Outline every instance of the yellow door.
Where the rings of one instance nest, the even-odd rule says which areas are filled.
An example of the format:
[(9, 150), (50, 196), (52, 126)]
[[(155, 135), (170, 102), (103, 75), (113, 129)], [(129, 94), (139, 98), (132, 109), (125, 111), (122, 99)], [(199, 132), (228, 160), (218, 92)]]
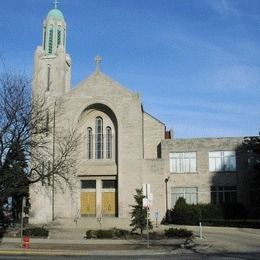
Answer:
[(116, 193), (114, 192), (103, 192), (102, 195), (102, 211), (103, 215), (115, 216), (116, 212)]
[(88, 215), (95, 216), (96, 214), (96, 192), (81, 192), (81, 215)]

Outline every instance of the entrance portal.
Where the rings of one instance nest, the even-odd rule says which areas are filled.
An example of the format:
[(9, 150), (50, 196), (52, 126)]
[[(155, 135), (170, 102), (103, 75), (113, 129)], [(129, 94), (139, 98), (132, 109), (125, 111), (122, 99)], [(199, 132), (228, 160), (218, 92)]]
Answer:
[(96, 217), (105, 216), (117, 216), (117, 191), (116, 193), (117, 185), (117, 180), (105, 179), (101, 180), (100, 178), (95, 180), (81, 180), (80, 210), (81, 216), (98, 216)]

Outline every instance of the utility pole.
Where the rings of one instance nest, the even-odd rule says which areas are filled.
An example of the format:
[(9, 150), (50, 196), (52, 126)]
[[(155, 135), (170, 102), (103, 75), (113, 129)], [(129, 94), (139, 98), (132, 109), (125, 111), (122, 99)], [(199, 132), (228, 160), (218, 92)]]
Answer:
[(53, 149), (52, 168), (52, 221), (54, 221), (55, 217), (55, 185), (54, 177), (55, 177), (54, 173), (55, 165), (55, 135), (56, 119), (56, 98), (54, 102), (53, 120)]
[(166, 213), (168, 210), (168, 182), (170, 177), (166, 177), (168, 178), (165, 178), (165, 189), (166, 203)]
[(23, 245), (23, 238), (24, 222), (24, 208), (26, 204), (26, 199), (24, 196), (22, 199), (21, 215), (21, 227), (20, 231), (21, 239), (21, 248)]

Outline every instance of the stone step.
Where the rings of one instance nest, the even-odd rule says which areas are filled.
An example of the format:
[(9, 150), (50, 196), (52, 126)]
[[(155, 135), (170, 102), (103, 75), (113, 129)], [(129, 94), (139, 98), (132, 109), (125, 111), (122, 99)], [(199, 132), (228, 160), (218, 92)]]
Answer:
[(126, 229), (130, 229), (130, 224), (129, 219), (109, 218), (105, 218), (99, 219), (91, 217), (87, 218), (87, 217), (83, 218), (76, 219), (64, 218), (60, 218), (52, 222), (52, 227), (61, 228), (75, 228), (96, 229), (107, 229), (116, 227), (117, 228)]
[(54, 239), (64, 239), (79, 240), (84, 239), (84, 238), (86, 234), (86, 230), (84, 229), (79, 229), (73, 228), (67, 229), (69, 228), (58, 229), (54, 228), (49, 230), (49, 238)]
[(98, 219), (93, 217), (85, 218), (80, 218), (76, 220), (71, 219), (67, 218), (60, 218), (51, 223), (49, 227), (49, 237), (53, 239), (83, 239), (86, 234), (86, 231), (90, 229), (109, 229), (114, 227), (124, 229), (130, 230), (129, 219), (110, 218), (106, 218)]

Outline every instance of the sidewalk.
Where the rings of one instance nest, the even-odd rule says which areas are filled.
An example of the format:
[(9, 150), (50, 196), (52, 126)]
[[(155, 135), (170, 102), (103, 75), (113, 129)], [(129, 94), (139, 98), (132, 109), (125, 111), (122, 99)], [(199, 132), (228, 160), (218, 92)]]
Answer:
[[(148, 249), (146, 239), (140, 240), (139, 239), (135, 240), (131, 239), (127, 240), (123, 239), (83, 239), (83, 237), (75, 238), (72, 235), (69, 240), (66, 236), (58, 238), (48, 238), (44, 239), (34, 238), (30, 239), (30, 249), (23, 249), (21, 246), (21, 242), (20, 238), (15, 238), (5, 237), (0, 240), (0, 255), (14, 254), (51, 255), (153, 255), (158, 254), (165, 255), (186, 253), (186, 254), (195, 252), (202, 253), (229, 253), (238, 252), (242, 253), (249, 252), (260, 252), (260, 229), (233, 228), (215, 227), (203, 227), (203, 239), (198, 238), (198, 227), (187, 226), (187, 229), (194, 231), (195, 236), (192, 240), (182, 239), (174, 239), (150, 240), (150, 246)], [(175, 226), (166, 227), (178, 227), (185, 228), (185, 226)]]
[(99, 239), (83, 240), (43, 239), (31, 239), (29, 249), (25, 249), (21, 247), (21, 240), (18, 238), (3, 238), (0, 245), (0, 255), (11, 255), (15, 254), (17, 255), (21, 254), (32, 255), (143, 255), (166, 254), (186, 253), (190, 250), (185, 249), (185, 239), (152, 240), (150, 241), (148, 249), (146, 240), (127, 240)]

